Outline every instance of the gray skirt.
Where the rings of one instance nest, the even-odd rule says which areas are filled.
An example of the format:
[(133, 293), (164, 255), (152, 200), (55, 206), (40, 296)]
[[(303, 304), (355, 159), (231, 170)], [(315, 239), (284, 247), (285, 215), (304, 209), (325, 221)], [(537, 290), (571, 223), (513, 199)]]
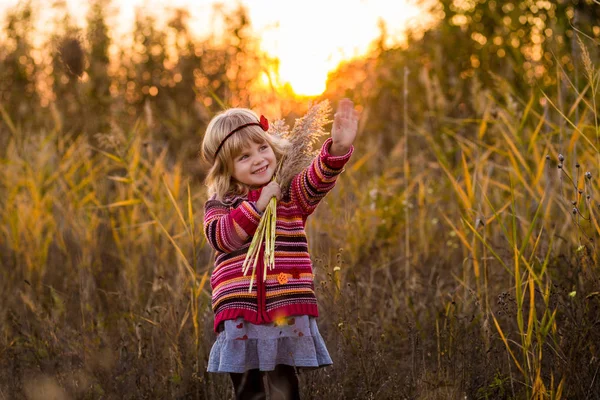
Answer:
[(306, 315), (283, 318), (280, 322), (257, 325), (246, 322), (241, 316), (235, 320), (224, 320), (224, 328), (217, 336), (216, 340), (211, 349), (207, 371), (219, 373), (242, 373), (251, 369), (258, 369), (262, 371), (273, 371), (278, 364), (295, 366), (301, 369), (314, 369), (333, 364), (323, 339), (319, 332), (315, 318)]

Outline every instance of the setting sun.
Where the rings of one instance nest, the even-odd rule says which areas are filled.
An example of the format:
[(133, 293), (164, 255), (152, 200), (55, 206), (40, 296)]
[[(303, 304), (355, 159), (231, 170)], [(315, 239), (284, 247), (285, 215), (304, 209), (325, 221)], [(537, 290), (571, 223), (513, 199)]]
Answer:
[(374, 40), (381, 34), (379, 24), (385, 22), (391, 41), (396, 42), (402, 40), (404, 30), (420, 12), (418, 8), (404, 1), (362, 0), (330, 1), (307, 0), (302, 6), (289, 10), (289, 3), (266, 4), (273, 2), (259, 1), (250, 3), (249, 10), (254, 25), (261, 36), (264, 50), (279, 59), (279, 76), (282, 83), (289, 83), (297, 95), (317, 95), (324, 92), (328, 73), (336, 68), (340, 62), (365, 54)]
[(292, 54), (295, 52), (291, 51), (289, 53), (283, 52), (276, 54), (280, 61), (279, 76), (282, 83), (289, 83), (295, 93), (299, 95), (304, 95), (308, 96), (321, 94), (325, 89), (327, 74), (330, 68), (314, 54), (310, 55)]

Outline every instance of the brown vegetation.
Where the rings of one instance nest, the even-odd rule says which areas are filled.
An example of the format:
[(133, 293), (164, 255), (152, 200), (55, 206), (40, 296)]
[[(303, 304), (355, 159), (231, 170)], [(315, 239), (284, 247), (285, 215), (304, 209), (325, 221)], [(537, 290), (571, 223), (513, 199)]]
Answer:
[[(598, 52), (600, 7), (592, 0), (572, 2), (476, 1), (466, 10), (444, 0), (435, 3), (439, 24), (397, 49), (376, 48), (370, 57), (350, 62), (331, 75), (324, 98), (333, 102), (346, 95), (363, 108), (356, 153), (336, 187), (309, 220), (307, 230), (315, 268), (321, 314), (320, 327), (335, 365), (300, 377), (305, 399), (443, 399), (600, 398), (600, 336), (599, 203)], [(243, 9), (222, 16), (232, 32), (221, 45), (212, 38), (196, 42), (187, 31), (185, 11), (177, 12), (164, 31), (142, 15), (135, 22), (133, 47), (109, 58), (110, 32), (104, 21), (107, 0), (94, 0), (85, 34), (65, 18), (43, 57), (33, 56), (31, 7), (25, 1), (7, 16), (0, 52), (0, 399), (150, 398), (221, 399), (232, 395), (228, 376), (206, 374), (206, 362), (214, 338), (208, 280), (213, 256), (201, 233), (202, 207), (205, 197), (197, 153), (206, 121), (225, 104), (276, 110), (262, 114), (287, 117), (288, 123), (305, 112), (309, 103), (259, 86), (260, 71), (272, 64), (259, 51)]]

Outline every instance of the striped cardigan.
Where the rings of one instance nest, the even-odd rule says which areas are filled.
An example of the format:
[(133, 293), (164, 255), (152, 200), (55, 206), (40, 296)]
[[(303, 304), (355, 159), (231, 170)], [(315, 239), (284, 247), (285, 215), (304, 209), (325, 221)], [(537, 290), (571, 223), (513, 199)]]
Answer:
[(261, 249), (252, 288), (249, 292), (252, 269), (244, 276), (242, 270), (242, 264), (261, 217), (255, 205), (260, 195), (261, 189), (250, 191), (247, 196), (229, 197), (223, 202), (212, 197), (205, 203), (204, 232), (207, 240), (216, 252), (214, 268), (210, 280), (212, 291), (212, 308), (215, 315), (213, 331), (217, 332), (221, 321), (243, 317), (246, 321), (256, 324), (270, 323), (283, 316), (300, 315), (319, 316), (314, 288), (312, 267), (305, 230), (306, 218), (313, 212), (320, 201), (334, 186), (337, 178), (352, 154), (353, 148), (344, 156), (332, 156), (328, 151), (331, 141), (330, 137), (324, 143), (319, 154), (306, 169), (293, 178), (288, 194), (278, 201), (277, 211), (275, 251), (275, 268), (267, 271), (267, 280), (263, 281), (263, 249)]

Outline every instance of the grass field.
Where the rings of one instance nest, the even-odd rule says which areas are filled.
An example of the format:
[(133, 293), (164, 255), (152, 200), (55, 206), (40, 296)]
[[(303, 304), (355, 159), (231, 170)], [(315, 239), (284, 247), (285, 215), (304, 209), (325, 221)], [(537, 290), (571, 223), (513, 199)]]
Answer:
[[(306, 224), (320, 310), (319, 326), (335, 366), (300, 375), (304, 399), (600, 399), (600, 314), (599, 209), (600, 134), (597, 102), (600, 77), (593, 54), (581, 43), (582, 62), (577, 85), (569, 71), (556, 70), (556, 90), (533, 88), (525, 96), (505, 77), (495, 76), (495, 87), (483, 87), (473, 78), (465, 96), (472, 100), (465, 114), (446, 112), (464, 107), (451, 101), (451, 89), (440, 86), (435, 70), (395, 70), (382, 54), (375, 69), (381, 77), (394, 73), (397, 91), (380, 91), (375, 83), (363, 105), (355, 154), (333, 190)], [(52, 105), (45, 109), (44, 126), (30, 126), (16, 111), (0, 103), (0, 399), (114, 399), (121, 398), (224, 399), (232, 395), (229, 377), (205, 372), (214, 335), (209, 281), (214, 256), (201, 231), (206, 192), (199, 160), (172, 151), (174, 141), (193, 154), (199, 149), (201, 131), (174, 102), (173, 120), (147, 106), (129, 119), (116, 120), (99, 134), (84, 135), (65, 127), (68, 117)], [(157, 125), (178, 131), (174, 119), (197, 133), (189, 139), (165, 140)], [(288, 122), (305, 111), (308, 104), (296, 99), (279, 109), (288, 110)], [(422, 91), (409, 90), (409, 80), (419, 80)], [(407, 106), (414, 100), (423, 110), (418, 116)], [(85, 123), (99, 123), (90, 112)], [(333, 104), (343, 96), (328, 93)]]

